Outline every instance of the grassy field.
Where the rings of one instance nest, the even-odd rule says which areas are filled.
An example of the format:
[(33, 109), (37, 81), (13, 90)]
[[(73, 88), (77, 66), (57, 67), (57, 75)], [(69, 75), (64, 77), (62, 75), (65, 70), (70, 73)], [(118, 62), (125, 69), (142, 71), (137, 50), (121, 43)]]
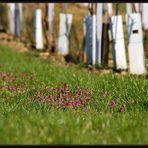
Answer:
[[(84, 68), (80, 69), (81, 65), (62, 65), (57, 63), (51, 64), (50, 59), (44, 60), (35, 56), (34, 52), (19, 53), (14, 50), (3, 45), (0, 45), (0, 126), (0, 144), (148, 144), (148, 78), (145, 76), (116, 75), (112, 73), (108, 74), (93, 73)], [(77, 91), (75, 95), (75, 100), (79, 97), (81, 97), (83, 103), (72, 105), (61, 102), (61, 104), (57, 101), (62, 101), (61, 95), (72, 93), (66, 97), (70, 100), (75, 91)], [(49, 102), (50, 98), (45, 99), (49, 94), (56, 100)], [(48, 90), (52, 89), (59, 90), (53, 94)], [(60, 88), (64, 88), (64, 92), (60, 91)], [(75, 88), (79, 86), (78, 90)]]

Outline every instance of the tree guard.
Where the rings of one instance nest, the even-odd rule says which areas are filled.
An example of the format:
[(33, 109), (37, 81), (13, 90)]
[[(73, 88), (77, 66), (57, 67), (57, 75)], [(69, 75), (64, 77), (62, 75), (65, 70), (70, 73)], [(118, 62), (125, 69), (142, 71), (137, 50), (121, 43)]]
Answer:
[(53, 41), (53, 28), (54, 14), (54, 3), (48, 3), (48, 20), (49, 26), (50, 40), (51, 44)]
[(8, 9), (9, 23), (9, 30), (10, 34), (14, 35), (15, 33), (15, 21), (14, 23), (15, 17), (15, 3), (8, 3), (7, 6), (8, 4)]
[(86, 30), (86, 54), (87, 62), (88, 64), (92, 64), (93, 63), (92, 56), (93, 58), (92, 50), (93, 52), (92, 45), (92, 16), (86, 16), (85, 19), (85, 24), (86, 28), (85, 26)]
[(97, 10), (96, 19), (97, 23), (96, 28), (97, 26), (96, 33), (97, 31), (96, 45), (96, 64), (101, 65), (101, 49), (102, 35), (102, 19), (103, 7), (103, 3), (97, 3)]
[(42, 22), (42, 13), (41, 9), (36, 9), (35, 12), (35, 41), (36, 49), (42, 50), (43, 48), (43, 37)]
[(119, 70), (126, 70), (127, 68), (126, 58), (125, 51), (124, 36), (123, 31), (123, 27), (122, 16), (120, 15), (116, 16), (111, 16), (110, 20), (110, 24), (112, 37), (112, 45), (113, 57), (114, 65), (114, 69)]
[(148, 3), (143, 3), (142, 6), (142, 20), (143, 28), (144, 30), (148, 30)]
[(128, 38), (128, 53), (129, 57), (130, 71), (131, 74), (135, 74), (140, 75), (145, 73), (145, 70), (144, 55), (143, 38), (142, 35), (142, 28), (141, 17), (140, 13), (133, 13), (126, 15), (127, 28)]
[(113, 13), (112, 3), (107, 3), (108, 11), (109, 16), (111, 16)]
[(22, 25), (21, 21), (20, 10), (19, 6), (22, 6), (17, 3), (15, 5), (15, 34), (18, 38), (19, 36), (20, 38)]
[(71, 28), (72, 20), (72, 14), (60, 13), (60, 27), (59, 25), (60, 29), (59, 31), (58, 46), (58, 54), (63, 55), (67, 55), (69, 52), (69, 36)]
[(132, 13), (132, 4), (130, 3), (126, 3), (126, 13), (128, 14)]

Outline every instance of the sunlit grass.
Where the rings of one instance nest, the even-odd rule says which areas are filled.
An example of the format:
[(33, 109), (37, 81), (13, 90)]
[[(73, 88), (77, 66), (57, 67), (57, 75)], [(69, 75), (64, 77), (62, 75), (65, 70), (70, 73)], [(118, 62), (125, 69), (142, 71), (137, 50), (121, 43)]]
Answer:
[[(61, 144), (148, 144), (148, 115), (148, 80), (146, 76), (118, 75), (112, 74), (114, 73), (106, 74), (94, 73), (88, 70), (80, 69), (81, 65), (61, 65), (57, 63), (51, 64), (50, 59), (44, 60), (34, 56), (33, 52), (23, 53), (18, 53), (8, 47), (0, 45), (0, 72), (10, 74), (9, 78), (0, 77), (0, 122), (0, 143), (3, 144)], [(46, 87), (61, 87), (63, 83), (66, 83), (72, 91), (77, 85), (81, 88), (88, 88), (92, 90), (91, 100), (86, 106), (74, 108), (69, 107), (63, 108), (59, 108), (55, 106), (50, 107), (46, 104), (36, 101), (30, 101), (29, 97), (34, 95), (35, 91), (40, 90), (45, 90)], [(115, 102), (115, 106), (110, 105), (113, 100)], [(16, 87), (21, 89), (16, 91)], [(120, 110), (124, 106), (124, 111)]]

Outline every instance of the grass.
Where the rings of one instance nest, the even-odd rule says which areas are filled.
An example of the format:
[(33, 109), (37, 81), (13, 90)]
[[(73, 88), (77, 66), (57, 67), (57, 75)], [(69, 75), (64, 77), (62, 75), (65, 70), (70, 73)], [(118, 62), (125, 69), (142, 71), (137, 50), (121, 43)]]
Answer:
[[(0, 44), (0, 73), (1, 71), (0, 82), (0, 140), (0, 144), (148, 144), (148, 100), (148, 81), (147, 76), (122, 75), (93, 73), (93, 72), (82, 69), (80, 65), (62, 65), (57, 63), (51, 64), (50, 59), (44, 60), (38, 57), (35, 57), (33, 52), (21, 53), (17, 52), (13, 49)], [(73, 92), (76, 86), (83, 88), (88, 88), (92, 90), (91, 100), (85, 106), (74, 108), (70, 107), (60, 108), (53, 106), (50, 107), (46, 104), (38, 101), (30, 101), (28, 97), (32, 96), (38, 90), (45, 90), (46, 87), (61, 87), (62, 83), (66, 83)], [(6, 89), (8, 86), (21, 88), (20, 90)], [(112, 107), (112, 110), (109, 109), (109, 104), (114, 101), (116, 105)], [(125, 111), (121, 111), (121, 106), (124, 106)], [(2, 73), (9, 75), (7, 76), (2, 76)], [(37, 100), (37, 98), (33, 99)]]

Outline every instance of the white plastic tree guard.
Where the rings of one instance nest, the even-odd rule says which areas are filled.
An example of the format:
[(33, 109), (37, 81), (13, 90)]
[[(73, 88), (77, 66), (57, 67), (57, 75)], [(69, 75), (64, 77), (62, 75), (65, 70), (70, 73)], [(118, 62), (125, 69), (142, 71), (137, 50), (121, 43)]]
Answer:
[(86, 35), (86, 39), (85, 37), (86, 41), (86, 53), (87, 63), (92, 64), (92, 17), (90, 16), (86, 16), (85, 19), (85, 25), (86, 33), (85, 31)]
[(133, 13), (132, 12), (132, 4), (130, 3), (126, 3), (126, 10), (127, 14)]
[(63, 55), (67, 55), (69, 52), (69, 36), (71, 28), (72, 20), (72, 14), (70, 14), (60, 13), (60, 27), (59, 25), (60, 29), (59, 32), (58, 47), (58, 54)]
[(19, 36), (20, 38), (22, 25), (20, 12), (21, 7), (19, 6), (22, 6), (17, 3), (15, 3), (15, 34), (18, 38)]
[(130, 71), (131, 74), (135, 74), (140, 75), (145, 73), (144, 52), (143, 42), (142, 33), (142, 28), (141, 17), (140, 13), (132, 13), (127, 15), (126, 16), (127, 27), (128, 39), (128, 53), (129, 57)]
[(120, 15), (116, 16), (111, 16), (110, 19), (110, 25), (112, 37), (112, 45), (113, 57), (114, 65), (114, 69), (119, 70), (125, 70), (127, 69), (126, 56), (125, 51), (124, 36), (123, 31), (122, 16)]
[(96, 24), (97, 30), (96, 28), (97, 33), (96, 46), (96, 64), (101, 65), (101, 49), (102, 35), (102, 19), (103, 7), (103, 3), (97, 3), (97, 12), (96, 16), (97, 26)]
[(22, 18), (23, 20), (22, 11), (22, 4), (20, 3), (9, 3), (8, 6), (9, 23), (9, 28), (11, 29), (9, 29), (11, 34), (18, 36), (20, 36), (22, 28)]
[(35, 12), (35, 41), (36, 49), (42, 50), (43, 48), (43, 38), (42, 23), (42, 14), (41, 9), (36, 9)]
[(143, 3), (142, 6), (142, 21), (144, 30), (148, 30), (148, 3)]
[(86, 33), (86, 47), (87, 63), (90, 64), (95, 65), (96, 63), (96, 15), (91, 15), (93, 16), (87, 16), (85, 17)]
[(52, 39), (53, 37), (52, 38), (53, 31), (53, 27), (54, 13), (54, 3), (48, 3), (48, 19), (50, 34), (50, 41), (54, 40)]
[(93, 55), (92, 60), (92, 65), (95, 65), (96, 63), (96, 15), (92, 15), (93, 22), (91, 23), (93, 23), (92, 26), (93, 24), (92, 31), (92, 57)]
[(136, 11), (137, 12), (141, 12), (141, 3), (134, 3)]
[(114, 13), (113, 12), (112, 3), (107, 3), (108, 13), (110, 16)]
[(7, 6), (8, 6), (8, 10), (9, 22), (9, 28), (10, 34), (13, 34), (14, 36), (15, 32), (15, 21), (14, 23), (15, 17), (15, 3), (8, 3)]
[(96, 17), (97, 15), (96, 22), (97, 20), (97, 25), (96, 28), (97, 26), (96, 32), (97, 30), (97, 34), (96, 49), (96, 64), (101, 65), (101, 49), (102, 35), (102, 19), (103, 7), (103, 3), (97, 3), (97, 14)]

